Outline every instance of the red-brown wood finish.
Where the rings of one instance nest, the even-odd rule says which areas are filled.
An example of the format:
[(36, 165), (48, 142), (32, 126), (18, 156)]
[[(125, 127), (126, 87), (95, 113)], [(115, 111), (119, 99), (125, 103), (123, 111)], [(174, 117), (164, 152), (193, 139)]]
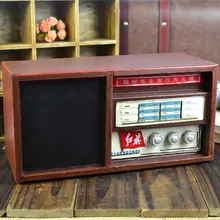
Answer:
[(129, 33), (128, 35), (129, 23), (129, 0), (120, 0), (120, 55), (125, 55), (129, 53), (128, 49)]
[[(138, 0), (137, 1), (125, 0), (121, 0), (120, 3), (120, 48), (120, 55), (130, 54), (147, 53), (152, 53), (153, 48), (149, 49), (149, 43), (156, 44), (156, 48), (157, 48), (155, 52), (164, 53), (169, 52), (170, 40), (170, 0), (158, 0), (158, 8), (157, 6), (157, 1), (146, 1), (146, 2)], [(149, 36), (145, 39), (146, 45), (142, 50), (139, 46), (136, 47), (140, 49), (135, 49), (135, 44), (138, 44), (140, 47), (140, 39), (142, 39), (142, 43), (145, 36)], [(135, 25), (142, 26), (145, 25), (144, 32), (141, 26), (142, 31), (138, 32), (136, 27), (134, 27)], [(150, 9), (152, 21), (148, 16), (146, 20), (146, 14), (150, 13), (145, 9), (150, 8)], [(151, 29), (154, 27), (158, 32), (156, 41), (153, 33), (151, 33), (156, 31)], [(130, 42), (133, 46), (130, 48), (129, 41), (129, 37), (132, 38), (132, 42)], [(129, 6), (134, 6), (135, 9), (131, 10), (133, 9)], [(163, 25), (163, 22), (166, 22), (166, 25)], [(152, 4), (155, 6), (152, 8)], [(149, 42), (151, 38), (152, 42)], [(159, 18), (154, 18), (156, 16)], [(141, 9), (142, 6), (143, 12)], [(136, 14), (139, 13), (139, 16)], [(126, 22), (126, 25), (123, 23)], [(137, 5), (141, 4), (141, 6)], [(137, 41), (137, 43), (133, 42)], [(158, 20), (158, 22), (155, 21)], [(151, 28), (148, 27), (151, 26)]]
[[(150, 53), (160, 52), (162, 47), (161, 45), (165, 45), (169, 50), (163, 52), (184, 52), (195, 56), (199, 56), (203, 58), (214, 62), (220, 64), (220, 53), (219, 55), (220, 47), (218, 37), (220, 33), (220, 30), (216, 27), (219, 22), (219, 18), (216, 15), (216, 9), (220, 7), (220, 2), (211, 0), (202, 1), (182, 0), (167, 0), (169, 3), (169, 8), (162, 9), (162, 5), (161, 2), (166, 0), (145, 1), (141, 0), (129, 1), (127, 0), (128, 6), (120, 8), (121, 14), (125, 14), (130, 25), (121, 29), (120, 33), (123, 44), (122, 46), (122, 55), (124, 50), (127, 54)], [(161, 25), (161, 19), (168, 11), (168, 23), (167, 28), (164, 29)], [(161, 39), (162, 34), (162, 30), (167, 30), (167, 35), (165, 34)], [(157, 6), (153, 8), (152, 4), (156, 4)], [(209, 15), (207, 20), (207, 11)], [(220, 73), (218, 79), (220, 81)], [(206, 40), (204, 42), (204, 35)]]
[(15, 123), (14, 110), (14, 104), (13, 83), (13, 75), (9, 72), (7, 67), (3, 65), (2, 68), (2, 77), (4, 81), (3, 89), (4, 91), (4, 102), (3, 106), (4, 116), (5, 123), (4, 124), (5, 145), (7, 146), (5, 150), (6, 154), (7, 157), (11, 167), (11, 169), (15, 178), (16, 178), (17, 174), (20, 170), (18, 168), (18, 159), (16, 150), (15, 135), (16, 129), (17, 127)]
[[(19, 61), (3, 62), (4, 113), (6, 151), (8, 159), (16, 181), (19, 182), (76, 176), (116, 172), (177, 165), (209, 161), (213, 159), (214, 151), (214, 136), (217, 80), (218, 70), (218, 65), (212, 62), (184, 54), (180, 53), (168, 53), (166, 54), (147, 54), (99, 57), (85, 57), (74, 59), (75, 58), (29, 61)], [(105, 159), (105, 166), (95, 166), (75, 167), (67, 169), (63, 169), (49, 170), (37, 172), (23, 172), (22, 167), (22, 148), (21, 135), (20, 108), (19, 81), (26, 80), (32, 81), (37, 80), (89, 77), (100, 77), (104, 75), (107, 79), (106, 96), (106, 109), (107, 113), (106, 122), (106, 143), (104, 147), (106, 152)], [(203, 124), (203, 134), (202, 151), (198, 153), (184, 154), (180, 155), (158, 156), (143, 158), (117, 160), (111, 161), (111, 135), (114, 128), (114, 103), (116, 99), (123, 100), (125, 96), (135, 99), (154, 97), (174, 97), (179, 95), (183, 96), (198, 95), (202, 95), (206, 97), (206, 103), (205, 120), (193, 124)], [(158, 76), (166, 74), (198, 73), (199, 71), (203, 75), (204, 80), (202, 84), (197, 84), (186, 87), (182, 85), (175, 85), (172, 87), (161, 86), (153, 90), (149, 94), (149, 87), (141, 88), (139, 98), (137, 88), (122, 89), (117, 88), (113, 88), (113, 77), (120, 76), (145, 76), (156, 75)], [(178, 123), (179, 126), (192, 124), (194, 122), (185, 123)]]
[(169, 11), (170, 5), (169, 0), (160, 0), (160, 26), (159, 43), (159, 53), (164, 53), (169, 52), (169, 25), (170, 27), (169, 20)]
[(113, 88), (112, 86), (113, 82), (113, 74), (110, 74), (107, 78), (106, 95), (106, 131), (106, 139), (105, 154), (106, 152), (105, 159), (105, 163), (106, 167), (110, 166), (111, 164), (111, 151), (112, 127), (112, 122), (113, 124), (112, 117), (113, 111), (112, 106), (113, 108), (112, 104)]

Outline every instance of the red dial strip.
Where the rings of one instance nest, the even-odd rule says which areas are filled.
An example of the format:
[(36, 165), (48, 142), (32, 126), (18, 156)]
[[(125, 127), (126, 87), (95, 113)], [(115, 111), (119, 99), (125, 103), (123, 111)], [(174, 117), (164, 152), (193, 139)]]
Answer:
[(183, 75), (171, 76), (149, 77), (118, 77), (114, 78), (113, 86), (116, 87), (124, 87), (143, 86), (147, 86), (166, 85), (185, 84), (196, 83), (200, 83), (201, 81), (201, 75), (199, 74), (191, 74), (187, 75)]

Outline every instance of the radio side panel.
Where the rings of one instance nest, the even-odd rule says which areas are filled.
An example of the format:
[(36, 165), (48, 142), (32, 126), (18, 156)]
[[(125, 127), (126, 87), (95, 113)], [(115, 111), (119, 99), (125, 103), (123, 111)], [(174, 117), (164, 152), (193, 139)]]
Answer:
[(17, 127), (16, 127), (15, 110), (14, 88), (15, 82), (16, 80), (12, 74), (7, 68), (3, 61), (2, 68), (2, 73), (3, 83), (3, 99), (4, 119), (4, 126), (5, 146), (5, 150), (12, 172), (14, 177), (16, 181), (19, 181), (20, 177), (18, 169), (18, 156), (16, 150), (16, 142), (15, 135)]

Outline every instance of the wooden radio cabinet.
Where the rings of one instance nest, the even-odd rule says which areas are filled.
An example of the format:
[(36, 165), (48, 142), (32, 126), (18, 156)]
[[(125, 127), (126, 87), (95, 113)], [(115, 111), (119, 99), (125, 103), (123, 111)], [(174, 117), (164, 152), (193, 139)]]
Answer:
[(70, 58), (27, 61), (11, 61), (3, 63), (3, 70), (4, 112), (6, 152), (15, 180), (19, 182), (116, 172), (202, 162), (212, 160), (214, 155), (215, 114), (218, 65), (209, 61), (181, 53), (152, 54), (113, 56)]

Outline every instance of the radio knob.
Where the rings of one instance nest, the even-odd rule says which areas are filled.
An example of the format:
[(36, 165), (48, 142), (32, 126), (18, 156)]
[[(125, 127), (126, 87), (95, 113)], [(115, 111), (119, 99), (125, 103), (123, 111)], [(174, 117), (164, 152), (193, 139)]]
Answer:
[(168, 138), (168, 142), (171, 144), (176, 144), (179, 140), (179, 135), (175, 132), (171, 132), (170, 134), (169, 132)]
[(154, 133), (150, 135), (150, 139), (149, 140), (150, 144), (154, 145), (155, 146), (161, 144), (161, 143), (163, 139), (161, 135), (157, 133)]
[(183, 135), (183, 140), (187, 143), (191, 143), (195, 140), (196, 136), (195, 138), (195, 133), (191, 131), (185, 131), (185, 133)]

